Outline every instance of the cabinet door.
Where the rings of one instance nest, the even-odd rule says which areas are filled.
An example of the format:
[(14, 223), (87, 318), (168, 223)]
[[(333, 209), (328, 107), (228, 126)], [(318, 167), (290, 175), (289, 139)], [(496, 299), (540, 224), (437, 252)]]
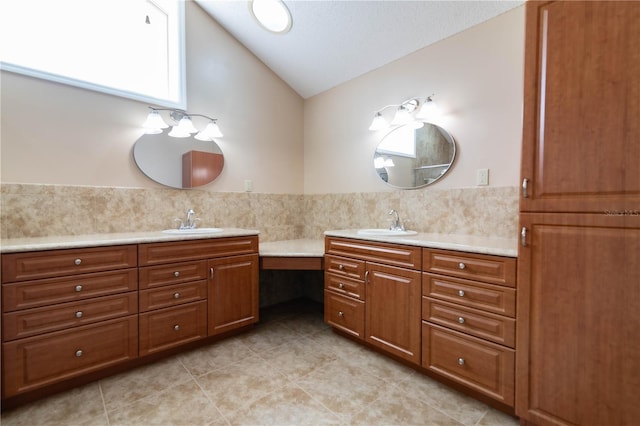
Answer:
[(208, 291), (208, 335), (215, 335), (258, 322), (259, 297), (258, 286), (259, 256), (253, 255), (237, 256), (212, 260), (209, 263), (211, 274)]
[(640, 216), (612, 216), (589, 214), (526, 214), (521, 214), (521, 223), (527, 230), (526, 246), (520, 248), (518, 266), (519, 285), (517, 295), (517, 370), (516, 411), (519, 416), (536, 424), (638, 424), (640, 420), (640, 405), (637, 401), (637, 392), (640, 387), (640, 247)]
[(366, 290), (365, 317), (365, 338), (367, 342), (379, 347), (392, 354), (418, 364), (420, 363), (421, 300), (421, 273), (417, 271), (371, 263), (367, 263), (365, 281)]
[(522, 166), (522, 178), (527, 180), (527, 189), (521, 200), (521, 211), (568, 212), (611, 212), (640, 211), (640, 119), (640, 1), (569, 1), (539, 2), (531, 1), (526, 3), (525, 79)]

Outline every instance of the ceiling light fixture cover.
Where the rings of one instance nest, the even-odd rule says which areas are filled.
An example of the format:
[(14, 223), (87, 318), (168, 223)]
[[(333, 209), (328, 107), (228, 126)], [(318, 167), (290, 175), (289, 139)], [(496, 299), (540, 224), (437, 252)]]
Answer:
[(252, 14), (260, 24), (261, 26), (270, 31), (276, 33), (286, 33), (292, 28), (292, 20), (291, 15), (287, 7), (282, 0), (252, 0), (249, 7)]

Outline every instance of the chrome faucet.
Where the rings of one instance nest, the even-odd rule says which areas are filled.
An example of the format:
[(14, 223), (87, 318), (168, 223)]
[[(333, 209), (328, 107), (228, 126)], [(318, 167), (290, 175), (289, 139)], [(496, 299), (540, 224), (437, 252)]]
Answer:
[(399, 231), (404, 231), (405, 227), (401, 224), (400, 218), (398, 212), (393, 209), (388, 212), (389, 215), (393, 215), (394, 217), (391, 224), (390, 229), (390, 230)]
[(192, 209), (188, 209), (186, 213), (186, 221), (184, 221), (178, 218), (174, 219), (174, 222), (180, 222), (179, 230), (180, 229), (192, 229), (196, 228), (196, 223), (200, 221), (200, 219), (195, 217), (195, 211)]

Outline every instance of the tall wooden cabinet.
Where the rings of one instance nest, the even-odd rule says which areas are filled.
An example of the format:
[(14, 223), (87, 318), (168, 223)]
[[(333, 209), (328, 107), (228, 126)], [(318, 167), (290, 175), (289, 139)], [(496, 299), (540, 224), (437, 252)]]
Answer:
[(640, 187), (640, 2), (595, 2), (534, 1), (526, 3), (525, 94), (522, 163), (522, 194), (520, 206), (521, 241), (518, 263), (516, 385), (516, 413), (525, 422), (536, 424), (640, 424), (640, 408), (635, 398), (640, 382)]

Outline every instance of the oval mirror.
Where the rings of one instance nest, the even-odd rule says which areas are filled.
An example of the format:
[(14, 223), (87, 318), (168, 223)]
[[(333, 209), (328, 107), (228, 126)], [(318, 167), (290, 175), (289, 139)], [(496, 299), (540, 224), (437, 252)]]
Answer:
[(167, 129), (159, 134), (145, 134), (138, 139), (134, 145), (133, 152), (134, 159), (139, 169), (147, 176), (158, 183), (175, 188), (192, 188), (208, 184), (217, 178), (222, 171), (224, 164), (224, 158), (221, 150), (215, 141), (199, 141), (192, 136), (187, 138), (177, 138), (168, 136)]
[(431, 184), (442, 178), (451, 167), (454, 161), (456, 153), (456, 145), (454, 139), (446, 130), (432, 123), (417, 121), (394, 129), (385, 135), (377, 147), (374, 156), (374, 167), (378, 176), (386, 183), (396, 188), (405, 189), (415, 189)]

